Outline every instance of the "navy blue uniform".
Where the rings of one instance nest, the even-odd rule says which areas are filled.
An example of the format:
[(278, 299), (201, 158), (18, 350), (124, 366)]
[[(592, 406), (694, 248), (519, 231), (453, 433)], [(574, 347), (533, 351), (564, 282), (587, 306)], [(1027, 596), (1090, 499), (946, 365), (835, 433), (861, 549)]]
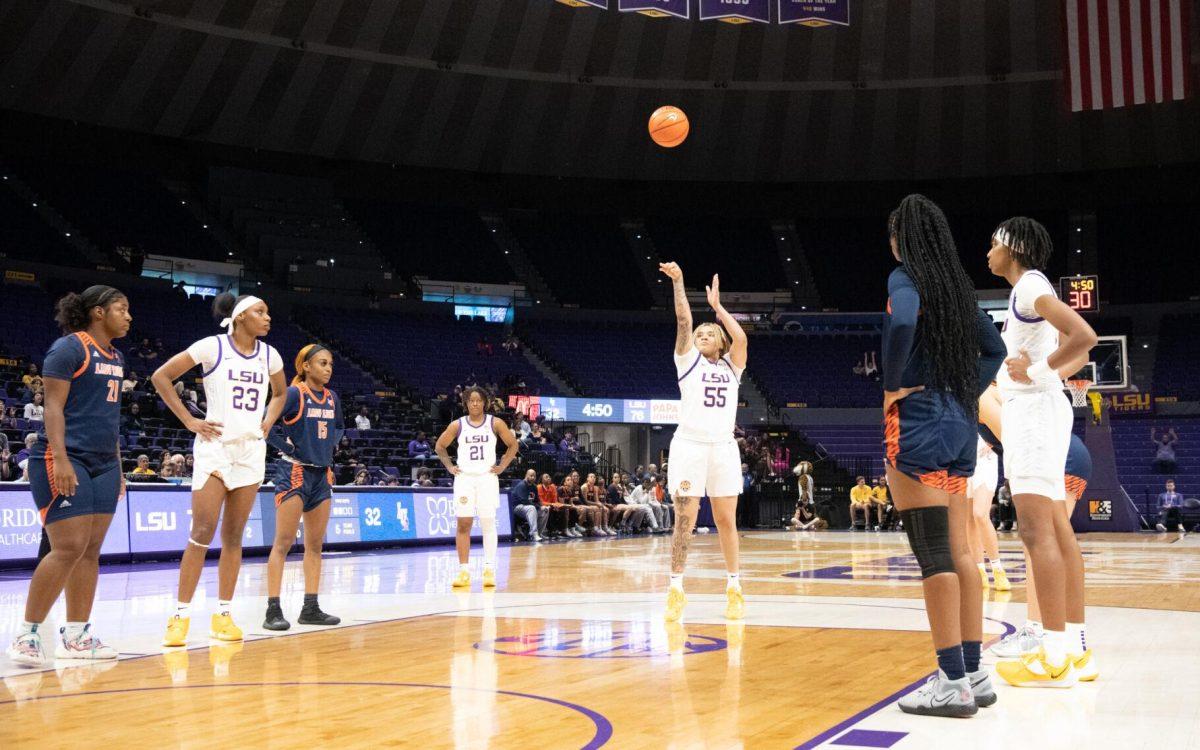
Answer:
[[(924, 484), (958, 494), (966, 492), (966, 478), (973, 474), (976, 460), (977, 430), (966, 409), (947, 391), (927, 387), (924, 391), (913, 393), (892, 406), (885, 416), (885, 456), (889, 465)], [(888, 280), (888, 300), (882, 342), (884, 389), (890, 391), (927, 384), (933, 371), (924, 342), (924, 328), (921, 323), (919, 293), (903, 265), (893, 271)], [(981, 353), (979, 362), (980, 394), (987, 388), (1003, 360), (1005, 348), (999, 333), (985, 312), (977, 310), (977, 319)]]
[(270, 443), (285, 455), (273, 466), (276, 506), (293, 496), (299, 497), (303, 503), (303, 510), (308, 512), (331, 497), (333, 478), (332, 469), (334, 453), (344, 431), (340, 400), (333, 391), (327, 388), (318, 396), (305, 385), (288, 387), (281, 426), (271, 434)]
[(1068, 494), (1073, 496), (1076, 500), (1081, 499), (1093, 472), (1092, 458), (1083, 440), (1077, 434), (1072, 434), (1067, 456), (1065, 471), (1065, 483)]
[(69, 497), (60, 496), (54, 480), (54, 462), (64, 458), (54, 456), (49, 447), (44, 426), (30, 455), (29, 468), (31, 490), (44, 524), (79, 515), (114, 513), (119, 499), (122, 473), (119, 458), (119, 439), (121, 384), (124, 372), (122, 355), (114, 348), (105, 351), (84, 331), (59, 338), (51, 347), (44, 361), (42, 373), (44, 378), (69, 381), (70, 387), (64, 407), (66, 460), (70, 460), (78, 480), (76, 495)]

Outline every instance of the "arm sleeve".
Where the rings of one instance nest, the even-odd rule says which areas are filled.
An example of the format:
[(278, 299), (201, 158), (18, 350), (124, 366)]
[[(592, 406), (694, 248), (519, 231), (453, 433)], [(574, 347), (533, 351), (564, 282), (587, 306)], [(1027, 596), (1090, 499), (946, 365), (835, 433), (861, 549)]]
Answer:
[(69, 381), (73, 379), (76, 373), (84, 362), (86, 354), (82, 344), (76, 336), (67, 336), (56, 340), (47, 353), (43, 364), (42, 375), (50, 378)]
[(888, 391), (898, 390), (902, 384), (902, 377), (910, 355), (914, 341), (920, 303), (919, 296), (916, 289), (908, 280), (897, 282), (889, 291), (889, 305), (890, 315), (887, 344), (883, 354), (884, 389)]
[(982, 395), (995, 377), (1006, 355), (1006, 347), (1002, 338), (992, 321), (989, 315), (982, 310), (977, 310), (977, 317), (980, 349), (979, 370), (980, 380), (978, 394)]
[(207, 372), (215, 366), (220, 355), (220, 347), (218, 337), (210, 336), (195, 342), (185, 350), (201, 368), (202, 372)]
[(1023, 275), (1014, 288), (1013, 297), (1013, 307), (1020, 317), (1029, 320), (1040, 320), (1035, 305), (1037, 299), (1047, 295), (1054, 296), (1057, 300), (1057, 294), (1048, 280), (1038, 272), (1028, 272)]
[(673, 358), (675, 363), (678, 378), (682, 378), (685, 373), (695, 364), (699, 356), (698, 352), (693, 345), (683, 354), (673, 354)]

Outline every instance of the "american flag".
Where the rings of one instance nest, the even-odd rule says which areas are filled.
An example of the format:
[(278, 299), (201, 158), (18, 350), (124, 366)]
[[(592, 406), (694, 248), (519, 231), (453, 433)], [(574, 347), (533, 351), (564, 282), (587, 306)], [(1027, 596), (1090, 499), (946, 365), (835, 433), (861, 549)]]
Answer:
[(1094, 110), (1185, 99), (1190, 93), (1190, 32), (1191, 0), (1063, 0), (1068, 92), (1071, 111)]

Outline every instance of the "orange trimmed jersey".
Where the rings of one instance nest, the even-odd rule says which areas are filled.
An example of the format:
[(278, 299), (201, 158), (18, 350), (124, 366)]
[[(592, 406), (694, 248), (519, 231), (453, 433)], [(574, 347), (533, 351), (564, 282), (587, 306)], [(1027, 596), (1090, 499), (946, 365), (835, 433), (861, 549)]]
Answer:
[(344, 421), (339, 397), (327, 387), (318, 395), (305, 384), (288, 386), (285, 405), (278, 429), (272, 431), (270, 443), (292, 460), (309, 466), (328, 467), (333, 465), (333, 455), (344, 431)]
[[(117, 456), (119, 446), (121, 388), (124, 372), (124, 358), (116, 348), (102, 349), (87, 332), (77, 332), (57, 339), (51, 346), (44, 361), (42, 372), (44, 378), (69, 381), (70, 387), (64, 407), (65, 427), (65, 445), (69, 454), (86, 454), (98, 456)], [(44, 422), (39, 434), (38, 446), (44, 453), (48, 444)]]

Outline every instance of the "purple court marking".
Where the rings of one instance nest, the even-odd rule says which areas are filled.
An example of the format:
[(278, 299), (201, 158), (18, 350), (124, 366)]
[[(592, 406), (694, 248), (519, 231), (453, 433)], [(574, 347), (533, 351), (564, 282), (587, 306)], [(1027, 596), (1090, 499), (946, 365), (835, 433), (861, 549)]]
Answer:
[(858, 747), (889, 748), (909, 733), (887, 731), (854, 729), (829, 743), (833, 745), (842, 745)]
[[(934, 673), (930, 672), (886, 697), (799, 745), (793, 750), (810, 750), (817, 747), (831, 738), (884, 708), (901, 697), (923, 685)], [(1005, 629), (1004, 633), (983, 643), (984, 650), (999, 640), (1016, 631), (1016, 627), (1009, 622), (985, 616), (985, 620), (1001, 624)], [(924, 607), (905, 607), (892, 605), (842, 604), (840, 606), (874, 607), (888, 609), (900, 609), (925, 612)]]
[[(323, 681), (309, 682), (287, 682), (237, 683), (130, 688), (41, 696), (28, 699), (24, 702), (131, 693), (188, 689), (250, 688), (275, 687), (386, 687), (439, 689), (446, 690), (462, 690), (478, 692), (491, 692), (501, 695), (536, 700), (566, 708), (583, 715), (593, 723), (595, 730), (593, 737), (582, 746), (582, 750), (595, 750), (603, 746), (611, 739), (613, 732), (611, 722), (600, 713), (583, 706), (558, 699), (529, 693), (495, 689), (420, 683), (388, 682), (327, 682)], [(15, 704), (17, 699), (0, 701), (0, 705)]]
[[(650, 658), (669, 656), (670, 652), (666, 650), (655, 650), (644, 633), (640, 639), (625, 639), (630, 634), (624, 631), (613, 632), (604, 644), (596, 644), (598, 648), (590, 649), (584, 645), (583, 631), (563, 631), (548, 639), (548, 633), (542, 632), (527, 636), (507, 636), (473, 644), (475, 649), (506, 655), (541, 658), (600, 659)], [(724, 639), (700, 635), (688, 635), (684, 645), (683, 655), (692, 655), (721, 650), (728, 646)], [(509, 645), (516, 646), (515, 650), (505, 649)]]

